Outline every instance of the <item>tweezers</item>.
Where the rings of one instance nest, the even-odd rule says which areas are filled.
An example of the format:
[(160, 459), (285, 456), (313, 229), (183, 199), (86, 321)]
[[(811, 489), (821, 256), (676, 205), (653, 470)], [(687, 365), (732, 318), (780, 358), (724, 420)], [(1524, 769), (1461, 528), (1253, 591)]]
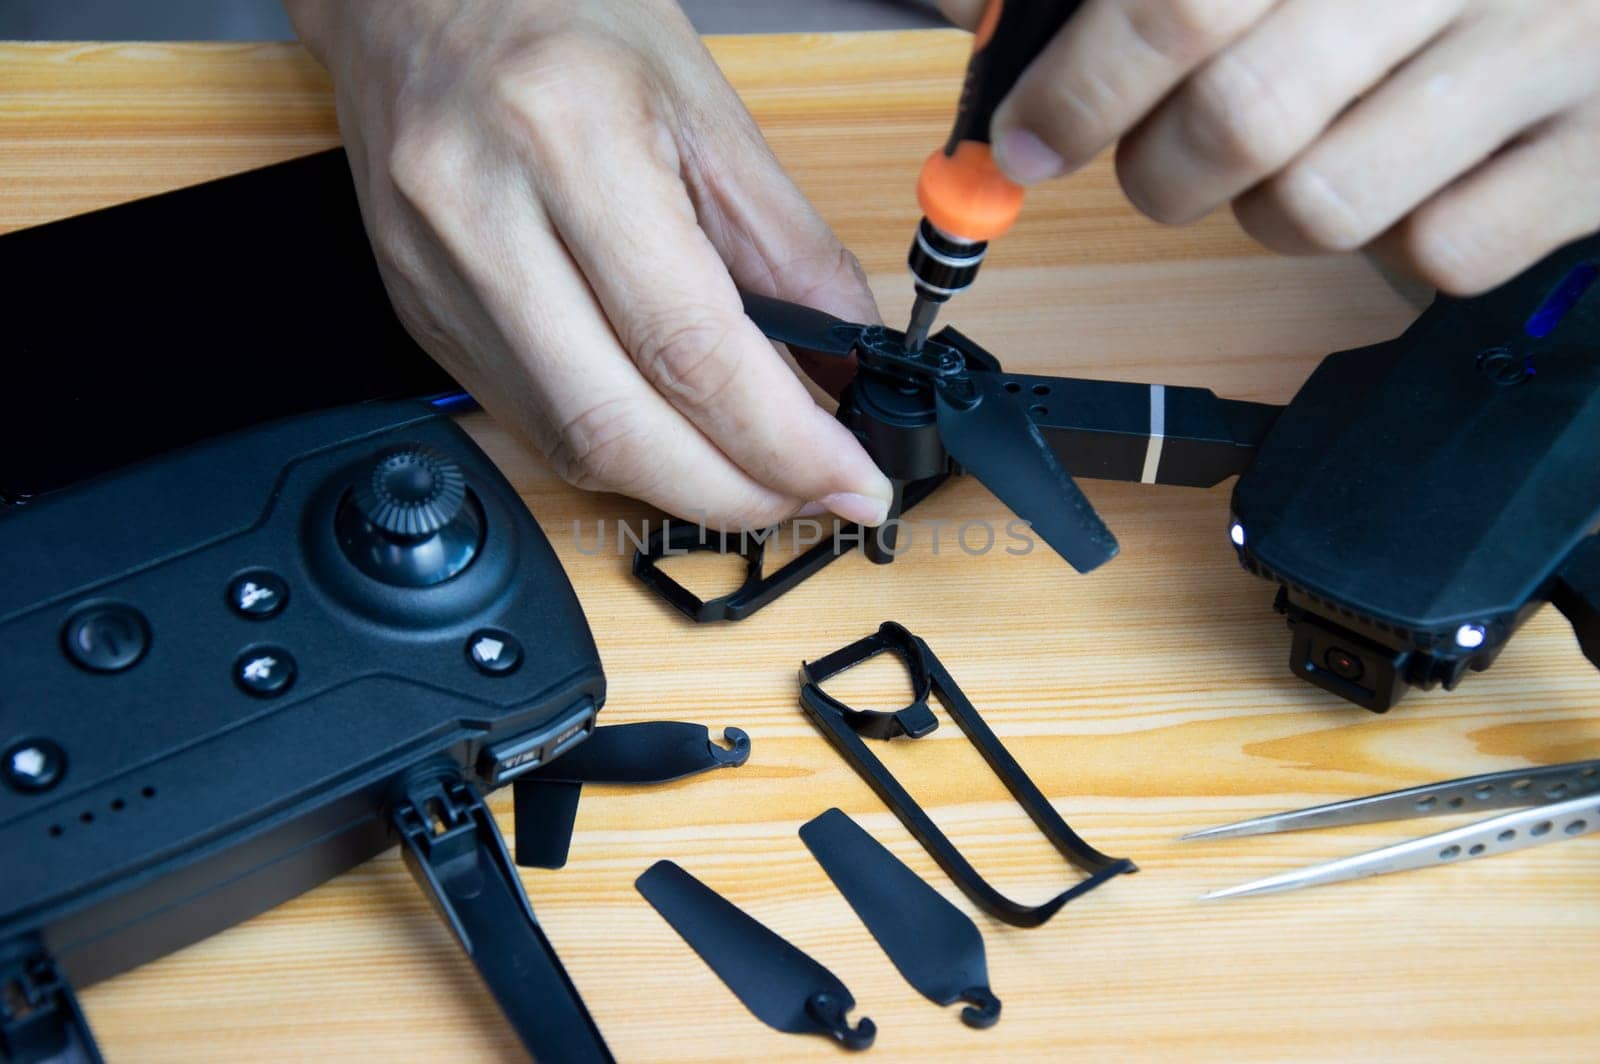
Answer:
[(1200, 900), (1280, 892), (1304, 887), (1452, 863), (1600, 831), (1600, 760), (1587, 760), (1531, 769), (1488, 773), (1265, 816), (1189, 833), (1182, 839), (1221, 838), (1370, 823), (1470, 811), (1511, 808), (1518, 810), (1438, 833), (1211, 892)]

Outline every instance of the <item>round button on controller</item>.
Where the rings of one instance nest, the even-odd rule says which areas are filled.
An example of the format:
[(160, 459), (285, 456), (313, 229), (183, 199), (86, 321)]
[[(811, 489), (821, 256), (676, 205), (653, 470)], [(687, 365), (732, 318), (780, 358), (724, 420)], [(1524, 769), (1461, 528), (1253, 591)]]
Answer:
[(143, 615), (132, 607), (118, 603), (106, 603), (82, 609), (69, 619), (62, 633), (62, 641), (66, 654), (79, 666), (94, 672), (111, 673), (122, 671), (137, 663), (147, 650), (150, 642), (150, 629)]
[(522, 661), (522, 650), (518, 641), (509, 633), (499, 629), (480, 629), (470, 636), (466, 645), (467, 657), (480, 672), (490, 676), (503, 676), (514, 672)]
[(273, 646), (262, 646), (249, 649), (239, 656), (234, 665), (234, 678), (239, 687), (247, 693), (260, 698), (271, 698), (283, 694), (292, 684), (296, 676), (296, 664), (292, 655), (284, 648)]
[(285, 607), (288, 597), (288, 585), (280, 576), (267, 570), (257, 569), (242, 573), (232, 581), (227, 590), (227, 600), (231, 609), (240, 616), (249, 619), (265, 619), (276, 615)]
[(0, 762), (0, 774), (11, 788), (26, 792), (37, 792), (46, 790), (58, 783), (65, 771), (66, 759), (61, 747), (53, 741), (45, 739), (31, 739), (16, 744), (7, 750)]

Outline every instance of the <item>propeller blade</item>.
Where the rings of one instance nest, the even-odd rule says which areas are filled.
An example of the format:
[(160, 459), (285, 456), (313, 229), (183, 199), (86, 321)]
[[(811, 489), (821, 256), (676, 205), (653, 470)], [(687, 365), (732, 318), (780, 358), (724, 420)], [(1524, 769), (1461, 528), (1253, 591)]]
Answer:
[(862, 334), (864, 326), (847, 322), (812, 308), (774, 298), (741, 291), (745, 313), (768, 338), (801, 349), (842, 358), (850, 356)]
[(660, 859), (635, 880), (636, 889), (759, 1020), (778, 1030), (798, 1034), (816, 1033), (832, 1037), (848, 1050), (865, 1050), (874, 1040), (876, 1028), (872, 1020), (862, 1017), (853, 1029), (845, 1015), (856, 1007), (854, 999), (843, 983), (826, 968), (671, 861)]
[(995, 375), (978, 371), (963, 379), (972, 382), (970, 395), (958, 395), (948, 386), (937, 389), (936, 425), (946, 450), (1079, 572), (1089, 572), (1114, 557), (1119, 549), (1116, 539), (1054, 455), (1017, 397), (1007, 392)]
[(832, 808), (800, 827), (800, 837), (900, 972), (913, 987), (937, 1004), (966, 1003), (960, 1017), (973, 1028), (990, 1027), (999, 1019), (1001, 1004), (989, 988), (983, 939), (974, 922), (837, 807)]

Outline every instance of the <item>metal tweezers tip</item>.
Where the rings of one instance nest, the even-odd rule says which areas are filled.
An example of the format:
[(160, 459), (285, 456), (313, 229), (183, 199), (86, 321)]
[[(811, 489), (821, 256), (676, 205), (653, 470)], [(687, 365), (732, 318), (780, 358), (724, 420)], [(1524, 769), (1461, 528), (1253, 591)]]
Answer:
[(1215, 901), (1235, 897), (1257, 894), (1272, 893), (1292, 890), (1305, 884), (1299, 875), (1292, 874), (1267, 877), (1240, 884), (1211, 891), (1199, 896), (1198, 901)]
[(1270, 833), (1275, 830), (1275, 825), (1281, 818), (1282, 814), (1272, 814), (1223, 825), (1198, 829), (1180, 836), (1178, 841), (1190, 841), (1198, 839), (1243, 836)]

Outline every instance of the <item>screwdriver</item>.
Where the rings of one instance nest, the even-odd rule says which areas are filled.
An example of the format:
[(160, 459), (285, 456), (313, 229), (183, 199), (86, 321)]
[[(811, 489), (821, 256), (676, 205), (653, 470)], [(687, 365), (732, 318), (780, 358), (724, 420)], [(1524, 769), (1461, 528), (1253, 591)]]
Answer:
[(988, 242), (1010, 230), (1021, 209), (1025, 189), (1006, 178), (994, 161), (989, 131), (994, 112), (1032, 61), (1079, 6), (1082, 0), (988, 0), (978, 25), (953, 128), (945, 145), (928, 157), (920, 173), (916, 194), (923, 214), (907, 257), (916, 292), (904, 346), (912, 352), (921, 350), (943, 303), (971, 286), (986, 253)]

